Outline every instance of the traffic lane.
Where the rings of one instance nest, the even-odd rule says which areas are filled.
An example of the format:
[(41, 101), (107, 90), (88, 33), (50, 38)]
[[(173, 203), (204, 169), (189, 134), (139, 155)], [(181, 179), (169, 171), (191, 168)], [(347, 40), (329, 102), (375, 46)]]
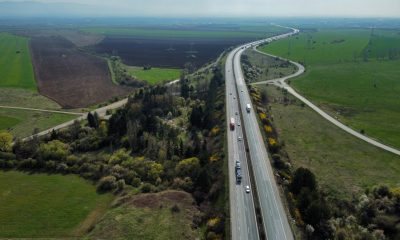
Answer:
[[(257, 229), (255, 210), (252, 195), (245, 193), (245, 188), (243, 186), (250, 185), (249, 174), (247, 166), (247, 162), (244, 160), (246, 156), (245, 155), (243, 141), (239, 141), (237, 140), (239, 136), (243, 137), (242, 128), (237, 124), (241, 122), (240, 117), (235, 113), (239, 111), (239, 104), (238, 99), (236, 95), (236, 88), (233, 76), (233, 72), (230, 72), (230, 68), (228, 66), (227, 71), (227, 84), (231, 86), (229, 86), (227, 88), (229, 92), (228, 102), (229, 101), (228, 105), (231, 105), (228, 115), (230, 114), (230, 117), (234, 117), (236, 120), (235, 125), (236, 123), (235, 130), (231, 133), (234, 144), (239, 146), (239, 150), (238, 155), (236, 155), (236, 150), (234, 155), (239, 156), (234, 159), (230, 160), (230, 164), (235, 164), (235, 159), (239, 159), (241, 163), (242, 169), (242, 173), (243, 179), (241, 184), (236, 184), (236, 194), (237, 192), (236, 201), (239, 213), (237, 217), (243, 216), (242, 218), (245, 222), (238, 220), (236, 221), (242, 223), (237, 226), (237, 231), (239, 235), (242, 235), (241, 239), (258, 239), (258, 227)], [(243, 234), (246, 233), (247, 235)]]
[[(236, 179), (234, 173), (234, 159), (238, 159), (237, 136), (238, 136), (237, 132), (241, 135), (239, 127), (239, 131), (232, 131), (228, 129), (231, 135), (228, 140), (231, 144), (230, 149), (234, 149), (230, 153), (229, 161), (230, 177), (230, 185), (234, 185), (232, 192), (230, 195), (233, 200), (231, 203), (231, 208), (231, 212), (234, 216), (231, 218), (232, 226), (232, 239), (258, 239), (258, 234), (256, 226), (249, 221), (251, 219), (255, 219), (255, 212), (248, 209), (249, 204), (246, 198), (243, 193), (244, 192), (240, 185), (236, 187)], [(233, 99), (233, 97), (237, 98), (234, 94), (236, 91), (234, 84), (227, 84), (227, 119), (230, 119), (238, 109), (238, 102)], [(229, 77), (229, 72), (230, 70), (228, 66), (226, 76)], [(231, 80), (227, 82), (232, 82), (233, 76), (232, 72)], [(228, 121), (227, 124), (228, 127)]]
[[(244, 114), (244, 121), (246, 130), (250, 134), (248, 138), (250, 155), (251, 155), (254, 166), (255, 175), (257, 179), (257, 183), (256, 187), (259, 192), (260, 204), (266, 223), (267, 235), (269, 239), (293, 239), (290, 227), (287, 220), (286, 214), (281, 203), (279, 193), (277, 189), (275, 190), (276, 185), (275, 180), (262, 137), (261, 136), (254, 109), (252, 109), (250, 113)], [(246, 111), (246, 104), (251, 103), (249, 94), (244, 83), (243, 78), (238, 77), (238, 87), (244, 91), (240, 93), (243, 100), (241, 103), (243, 111)], [(241, 76), (239, 71), (239, 76)]]
[[(246, 186), (251, 187), (250, 173), (245, 149), (244, 140), (242, 141), (238, 141), (239, 149), (239, 154), (241, 165), (243, 177), (242, 184), (238, 186), (238, 191), (240, 191), (244, 198), (245, 202), (246, 211), (253, 214), (246, 214), (247, 220), (248, 233), (249, 239), (258, 239), (258, 230), (254, 203), (253, 192), (246, 193)], [(243, 137), (243, 133), (242, 124), (239, 124), (242, 126), (238, 127), (238, 135)], [(239, 123), (241, 122), (239, 119)]]

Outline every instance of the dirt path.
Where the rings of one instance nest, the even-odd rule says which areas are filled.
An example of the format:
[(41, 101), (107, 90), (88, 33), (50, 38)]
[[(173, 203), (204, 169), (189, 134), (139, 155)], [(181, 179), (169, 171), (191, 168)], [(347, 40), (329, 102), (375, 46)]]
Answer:
[(7, 109), (23, 110), (34, 111), (42, 112), (55, 113), (63, 114), (78, 115), (83, 115), (83, 113), (71, 112), (66, 111), (52, 110), (40, 109), (34, 108), (18, 107), (12, 106), (8, 106), (0, 105), (0, 108)]

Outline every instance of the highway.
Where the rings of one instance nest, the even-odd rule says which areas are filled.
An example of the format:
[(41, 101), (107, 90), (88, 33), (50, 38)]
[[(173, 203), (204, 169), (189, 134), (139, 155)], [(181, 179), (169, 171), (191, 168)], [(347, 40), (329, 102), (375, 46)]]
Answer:
[[(226, 85), (227, 122), (229, 126), (230, 115), (233, 107), (238, 102), (241, 110), (239, 113), (243, 118), (242, 126), (244, 126), (246, 139), (247, 143), (255, 181), (252, 186), (257, 192), (264, 226), (263, 227), (268, 240), (290, 240), (294, 239), (280, 196), (268, 155), (260, 130), (255, 112), (252, 108), (248, 113), (245, 106), (252, 103), (250, 97), (243, 75), (240, 61), (242, 53), (247, 49), (264, 43), (288, 37), (299, 32), (297, 29), (291, 29), (291, 32), (246, 44), (234, 49), (228, 56), (226, 63)], [(242, 229), (246, 223), (241, 219), (250, 219), (250, 213), (244, 211), (248, 206), (240, 206), (238, 201), (241, 197), (242, 193), (236, 189), (235, 182), (233, 177), (235, 173), (231, 166), (234, 161), (235, 154), (234, 141), (238, 142), (236, 133), (228, 132), (229, 167), (230, 183), (232, 239), (253, 239), (249, 237), (243, 237), (243, 232), (237, 229), (237, 225)], [(235, 99), (230, 94), (236, 86), (238, 95)], [(239, 197), (234, 195), (239, 193)]]
[[(232, 81), (230, 84), (226, 84), (226, 109), (227, 131), (228, 155), (229, 183), (230, 215), (232, 235), (231, 236), (232, 240), (253, 239), (259, 239), (258, 227), (257, 224), (252, 192), (248, 193), (245, 192), (245, 186), (251, 186), (249, 170), (244, 143), (244, 141), (239, 141), (237, 137), (243, 137), (243, 133), (241, 121), (239, 113), (239, 104), (237, 96), (236, 86)], [(234, 79), (232, 61), (235, 53), (231, 52), (228, 56), (228, 60), (225, 66), (225, 73), (228, 79)], [(236, 181), (235, 166), (236, 160), (239, 160), (241, 164), (242, 176), (242, 181), (239, 185)], [(235, 120), (235, 130), (230, 130), (230, 120), (233, 116)], [(239, 122), (241, 126), (237, 126)]]

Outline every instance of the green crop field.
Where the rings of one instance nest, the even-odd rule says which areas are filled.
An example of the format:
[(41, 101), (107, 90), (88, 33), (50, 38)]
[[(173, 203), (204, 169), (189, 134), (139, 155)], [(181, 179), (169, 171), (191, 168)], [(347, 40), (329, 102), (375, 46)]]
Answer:
[(288, 30), (267, 24), (266, 26), (261, 25), (247, 26), (245, 25), (232, 28), (222, 27), (215, 27), (211, 26), (208, 28), (199, 30), (187, 28), (177, 28), (175, 29), (159, 27), (144, 28), (140, 27), (116, 27), (112, 28), (106, 27), (99, 27), (81, 28), (80, 30), (85, 33), (98, 34), (109, 36), (123, 36), (147, 38), (164, 38), (183, 39), (187, 38), (206, 39), (219, 39), (242, 38), (258, 38), (263, 37), (272, 32), (275, 33), (284, 32)]
[[(285, 105), (272, 101), (283, 97), (282, 91), (272, 86), (263, 86), (259, 89), (266, 91), (271, 109), (271, 115), (274, 120), (274, 124), (278, 131), (280, 140), (285, 143), (285, 148), (295, 168), (300, 167), (306, 167), (311, 169), (316, 175), (319, 183), (323, 188), (327, 192), (333, 196), (349, 199), (355, 194), (360, 194), (367, 188), (380, 185), (385, 184), (391, 187), (398, 187), (400, 180), (400, 157), (377, 148), (344, 132), (324, 119), (308, 107), (302, 107), (299, 101), (293, 104)], [(289, 96), (290, 100), (295, 97)]]
[(22, 88), (36, 91), (36, 87), (29, 49), (28, 44), (30, 39), (23, 37), (16, 36), (6, 33), (0, 33), (0, 87), (9, 87)]
[(95, 186), (77, 176), (67, 175), (28, 174), (14, 171), (0, 171), (0, 238), (33, 238), (56, 237), (60, 238), (64, 237), (79, 236), (83, 234), (86, 229), (83, 229), (84, 225), (91, 224), (97, 219), (87, 219), (93, 216), (101, 216), (106, 210), (113, 197), (109, 194), (100, 195), (96, 193)]
[[(399, 99), (400, 93), (400, 60), (389, 60), (388, 55), (395, 45), (400, 46), (400, 37), (396, 31), (376, 30), (372, 35), (370, 30), (357, 29), (345, 30), (322, 30), (315, 32), (305, 32), (291, 38), (275, 42), (261, 48), (261, 50), (270, 53), (301, 62), (306, 65), (306, 73), (291, 82), (294, 87), (305, 96), (346, 124), (359, 131), (364, 130), (367, 135), (393, 146), (400, 147), (400, 111), (400, 103)], [(365, 57), (365, 52), (370, 48), (370, 53)]]
[(19, 119), (7, 116), (1, 116), (0, 114), (0, 130), (4, 130), (12, 127), (18, 124), (20, 121)]
[(5, 109), (0, 109), (0, 130), (9, 130), (14, 136), (19, 137), (26, 137), (32, 134), (35, 128), (39, 129), (39, 131), (45, 130), (52, 127), (62, 123), (73, 119), (77, 117), (76, 115), (72, 115), (53, 113), (47, 113), (32, 111), (23, 110)]
[(130, 75), (147, 82), (150, 84), (155, 84), (160, 83), (165, 81), (169, 81), (179, 79), (181, 72), (181, 70), (177, 69), (155, 68), (151, 68), (150, 70), (144, 70), (140, 67), (128, 66), (123, 66), (125, 67)]

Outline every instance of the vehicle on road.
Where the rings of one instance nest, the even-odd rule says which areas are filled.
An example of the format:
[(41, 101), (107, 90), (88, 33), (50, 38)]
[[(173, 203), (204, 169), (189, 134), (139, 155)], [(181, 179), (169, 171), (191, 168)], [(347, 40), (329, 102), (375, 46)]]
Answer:
[(248, 103), (246, 106), (246, 110), (249, 114), (250, 113), (251, 107), (250, 103), (249, 105)]
[(242, 179), (241, 168), (235, 168), (236, 176), (236, 180), (237, 184), (240, 184)]
[(238, 111), (237, 113), (236, 111), (235, 115), (239, 115)]
[(235, 169), (240, 169), (241, 168), (240, 161), (238, 160), (236, 160), (235, 165)]
[(238, 141), (242, 141), (242, 137), (239, 136), (238, 139)]
[(237, 126), (241, 126), (240, 122), (238, 122)]
[(250, 187), (247, 185), (245, 188), (246, 193), (250, 193)]
[(231, 131), (235, 130), (235, 121), (234, 117), (231, 117), (230, 120), (230, 127)]

